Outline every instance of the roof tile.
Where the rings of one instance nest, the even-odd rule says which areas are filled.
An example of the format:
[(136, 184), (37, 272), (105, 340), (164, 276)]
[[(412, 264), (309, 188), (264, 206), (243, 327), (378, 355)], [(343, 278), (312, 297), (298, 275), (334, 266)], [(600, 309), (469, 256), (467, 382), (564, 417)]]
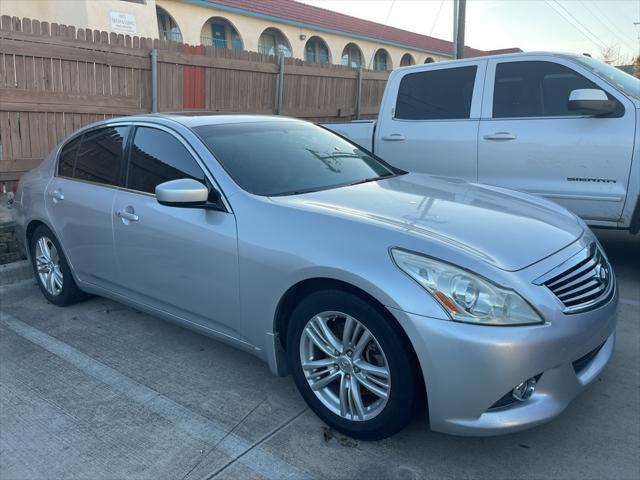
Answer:
[[(208, 0), (213, 6), (218, 5), (231, 7), (251, 12), (272, 16), (291, 21), (305, 23), (342, 32), (358, 35), (400, 44), (419, 49), (447, 55), (452, 55), (452, 42), (412, 32), (339, 13), (330, 10), (301, 3), (291, 0)], [(465, 47), (465, 55), (470, 57), (484, 55), (489, 53), (481, 50)], [(519, 49), (505, 49), (498, 52), (507, 53), (506, 51), (522, 51)]]

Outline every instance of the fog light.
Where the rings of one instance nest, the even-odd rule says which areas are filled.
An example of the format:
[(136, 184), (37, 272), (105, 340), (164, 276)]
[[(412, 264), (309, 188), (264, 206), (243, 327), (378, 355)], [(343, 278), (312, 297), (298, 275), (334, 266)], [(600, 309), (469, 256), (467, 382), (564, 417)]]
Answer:
[(517, 400), (521, 401), (525, 401), (530, 398), (534, 391), (536, 386), (536, 377), (532, 377), (527, 380), (517, 385), (512, 391), (512, 396)]

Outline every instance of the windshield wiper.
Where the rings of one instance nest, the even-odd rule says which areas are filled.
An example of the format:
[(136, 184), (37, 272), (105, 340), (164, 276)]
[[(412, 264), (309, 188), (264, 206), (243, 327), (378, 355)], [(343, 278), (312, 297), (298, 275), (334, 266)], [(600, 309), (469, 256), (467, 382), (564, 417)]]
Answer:
[(389, 178), (392, 177), (399, 176), (396, 174), (388, 174), (390, 175), (386, 175), (375, 177), (366, 178), (362, 180), (354, 181), (356, 182), (349, 183), (349, 187), (350, 186), (367, 183), (376, 181)]
[(324, 186), (320, 187), (311, 187), (311, 188), (295, 190), (277, 193), (266, 195), (272, 197), (283, 196), (298, 195), (307, 193), (311, 193), (328, 189), (333, 187), (329, 186)]
[(376, 177), (365, 178), (365, 179), (349, 183), (308, 188), (276, 193), (268, 194), (265, 196), (273, 197), (298, 195), (332, 189), (361, 184), (380, 180), (399, 176), (404, 174), (405, 172), (401, 173), (393, 173)]

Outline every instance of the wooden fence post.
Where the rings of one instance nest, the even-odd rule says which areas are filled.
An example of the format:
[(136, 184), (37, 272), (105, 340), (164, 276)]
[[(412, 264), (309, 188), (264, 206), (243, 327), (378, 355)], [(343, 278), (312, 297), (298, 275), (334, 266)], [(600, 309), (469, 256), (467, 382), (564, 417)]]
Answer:
[(278, 75), (276, 85), (275, 111), (275, 115), (281, 115), (282, 111), (283, 94), (284, 80), (284, 62), (285, 58), (281, 51), (279, 58), (279, 62)]
[(357, 83), (356, 88), (355, 111), (355, 119), (360, 119), (361, 104), (362, 84), (362, 67), (360, 66), (357, 71), (356, 81)]
[[(132, 38), (104, 31), (84, 29), (1, 15), (0, 20), (0, 179), (0, 190), (3, 182), (14, 182), (25, 172), (36, 166), (61, 139), (83, 125), (117, 115), (125, 115), (203, 107), (218, 112), (254, 112), (295, 116), (309, 120), (341, 118), (345, 115), (360, 118), (376, 112), (388, 73), (353, 69), (340, 66), (320, 66), (286, 58), (282, 51), (277, 58), (261, 54), (208, 47), (206, 56), (176, 43), (137, 37)], [(197, 72), (191, 87), (202, 96), (191, 104), (185, 102), (186, 71)], [(287, 106), (284, 105), (285, 80), (287, 85)]]

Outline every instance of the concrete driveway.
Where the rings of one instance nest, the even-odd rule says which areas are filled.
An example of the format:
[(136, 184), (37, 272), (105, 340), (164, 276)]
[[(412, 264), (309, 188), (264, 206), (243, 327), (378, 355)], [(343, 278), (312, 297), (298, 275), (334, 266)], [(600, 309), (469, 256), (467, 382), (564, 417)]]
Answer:
[(274, 378), (263, 364), (251, 356), (174, 325), (99, 297), (63, 310), (46, 303), (32, 279), (0, 288), (0, 476), (1, 480), (37, 478), (58, 479), (111, 479), (130, 478), (161, 479), (262, 478), (361, 478), (368, 479), (469, 478), (640, 479), (640, 238), (623, 233), (600, 231), (599, 236), (613, 262), (619, 279), (621, 298), (617, 346), (612, 361), (599, 380), (552, 423), (522, 433), (490, 438), (461, 438), (429, 432), (425, 415), (418, 415), (409, 427), (392, 438), (377, 442), (359, 442), (326, 429), (300, 398), (290, 377)]

